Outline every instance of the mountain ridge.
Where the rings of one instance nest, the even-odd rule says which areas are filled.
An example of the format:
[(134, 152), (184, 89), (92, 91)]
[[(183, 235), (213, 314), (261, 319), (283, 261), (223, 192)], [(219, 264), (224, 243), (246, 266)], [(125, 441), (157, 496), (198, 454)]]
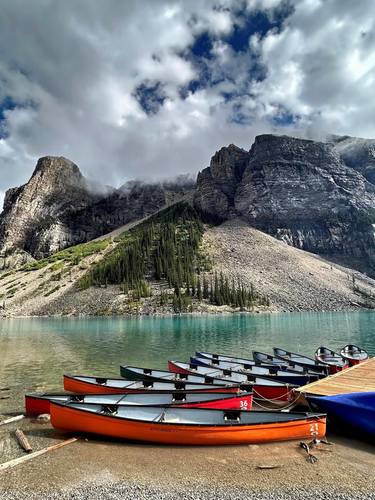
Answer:
[(117, 189), (92, 184), (81, 173), (77, 165), (63, 157), (44, 157), (39, 160), (29, 181), (25, 185), (7, 190), (3, 211), (0, 217), (0, 254), (3, 268), (13, 268), (71, 246), (93, 240), (132, 222), (142, 219), (179, 200), (189, 199), (205, 222), (221, 223), (227, 220), (242, 218), (254, 227), (292, 246), (325, 256), (337, 262), (344, 262), (371, 275), (375, 274), (375, 248), (373, 227), (375, 208), (375, 187), (372, 181), (372, 163), (375, 141), (347, 137), (331, 136), (324, 142), (281, 135), (264, 134), (256, 137), (249, 151), (232, 144), (219, 150), (214, 154), (208, 167), (199, 172), (196, 184), (187, 179), (175, 182), (143, 183), (131, 180)]
[[(326, 143), (304, 139), (264, 134), (256, 138), (244, 161), (246, 165), (240, 178), (234, 179), (233, 170), (224, 170), (227, 182), (235, 186), (234, 191), (229, 198), (222, 188), (223, 176), (218, 177), (214, 154), (211, 165), (198, 174), (197, 187), (194, 197), (195, 206), (203, 213), (207, 220), (228, 220), (237, 216), (244, 217), (253, 226), (298, 248), (336, 258), (343, 257), (363, 260), (362, 270), (368, 269), (369, 273), (374, 274), (374, 233), (372, 224), (374, 220), (375, 194), (374, 185), (358, 171), (345, 163), (332, 142)], [(230, 148), (221, 148), (219, 158), (230, 154)]]

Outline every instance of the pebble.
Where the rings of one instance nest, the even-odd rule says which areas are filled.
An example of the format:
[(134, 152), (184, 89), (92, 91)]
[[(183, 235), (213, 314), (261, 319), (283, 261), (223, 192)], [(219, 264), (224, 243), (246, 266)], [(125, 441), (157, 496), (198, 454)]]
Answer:
[(78, 488), (59, 491), (39, 492), (20, 491), (16, 493), (12, 492), (0, 492), (0, 499), (5, 500), (22, 500), (27, 495), (28, 500), (40, 499), (63, 500), (100, 500), (111, 499), (134, 500), (173, 500), (180, 498), (187, 500), (244, 500), (248, 499), (257, 500), (293, 500), (297, 499), (310, 500), (375, 500), (375, 493), (362, 491), (355, 493), (338, 489), (333, 487), (329, 490), (313, 488), (309, 489), (301, 489), (297, 487), (292, 487), (286, 490), (264, 491), (257, 492), (240, 489), (234, 489), (226, 490), (213, 487), (208, 489), (198, 486), (192, 489), (162, 489), (141, 485), (136, 485), (124, 482), (97, 484), (83, 484)]

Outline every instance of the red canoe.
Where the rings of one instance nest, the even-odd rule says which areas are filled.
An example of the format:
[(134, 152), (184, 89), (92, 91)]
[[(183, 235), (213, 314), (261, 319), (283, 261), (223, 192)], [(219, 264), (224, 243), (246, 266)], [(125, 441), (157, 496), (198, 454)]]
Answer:
[(92, 433), (116, 438), (175, 445), (222, 445), (247, 444), (302, 439), (324, 438), (326, 427), (326, 418), (325, 414), (250, 411), (230, 410), (194, 409), (170, 407), (118, 406), (103, 409), (101, 405), (70, 403), (64, 404), (51, 402), (51, 423), (55, 428), (72, 431), (76, 433)]
[(47, 393), (34, 393), (25, 395), (25, 413), (29, 416), (38, 415), (46, 413), (50, 413), (50, 402), (68, 403), (72, 402), (89, 404), (106, 405), (138, 405), (147, 406), (151, 405), (166, 406), (174, 406), (190, 408), (201, 408), (250, 410), (252, 406), (252, 393), (244, 393), (235, 395), (228, 392), (216, 393), (198, 392), (188, 393), (180, 391), (178, 392), (169, 392), (159, 393), (145, 390), (142, 392), (124, 394), (87, 394)]
[(357, 346), (352, 344), (347, 344), (349, 345), (344, 346), (340, 352), (341, 356), (349, 362), (350, 366), (353, 366), (361, 363), (368, 360), (369, 358), (368, 353), (363, 349)]
[[(144, 392), (146, 388), (149, 391), (161, 393), (165, 392), (168, 393), (175, 391), (182, 391), (187, 393), (198, 392), (218, 393), (227, 392), (234, 394), (239, 393), (240, 389), (238, 385), (218, 385), (209, 383), (205, 384), (199, 384), (189, 383), (183, 380), (169, 381), (151, 381), (147, 380), (141, 381), (127, 380), (123, 378), (107, 378), (91, 376), (78, 376), (64, 375), (63, 380), (64, 390), (75, 393), (92, 394), (101, 394), (106, 393), (121, 394), (137, 392)], [(252, 392), (248, 389), (247, 392)]]
[(326, 347), (321, 346), (317, 349), (315, 353), (315, 357), (317, 361), (327, 364), (329, 367), (330, 374), (334, 374), (339, 372), (349, 367), (349, 362), (339, 354), (332, 350)]
[(250, 384), (255, 398), (270, 400), (274, 402), (279, 402), (290, 401), (294, 399), (294, 392), (293, 390), (296, 386), (273, 379), (256, 375), (217, 369), (197, 365), (192, 363), (190, 364), (173, 361), (168, 361), (168, 368), (171, 373), (182, 376), (187, 376), (196, 375), (202, 377), (210, 377), (215, 384), (219, 381), (230, 383), (236, 383), (245, 385)]

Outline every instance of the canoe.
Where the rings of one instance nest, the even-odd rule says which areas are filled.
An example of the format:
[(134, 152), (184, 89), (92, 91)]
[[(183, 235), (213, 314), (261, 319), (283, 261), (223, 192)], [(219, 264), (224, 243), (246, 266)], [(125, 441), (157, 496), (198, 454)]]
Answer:
[(326, 363), (329, 367), (330, 373), (333, 374), (338, 372), (348, 367), (349, 365), (348, 361), (344, 359), (341, 355), (330, 349), (322, 346), (317, 349), (315, 353), (316, 360), (322, 363)]
[(290, 360), (279, 357), (274, 356), (269, 354), (257, 351), (253, 351), (253, 357), (255, 361), (263, 366), (265, 364), (272, 365), (284, 370), (293, 371), (297, 373), (308, 373), (316, 376), (321, 378), (325, 376), (325, 374), (319, 371), (315, 371), (313, 366), (309, 367), (297, 364)]
[(185, 373), (180, 373), (129, 366), (120, 366), (121, 375), (129, 379), (129, 378), (158, 381), (161, 380), (182, 380), (195, 381), (200, 380), (205, 383), (223, 384), (224, 387), (227, 384), (235, 384), (242, 389), (254, 393), (254, 398), (263, 398), (274, 401), (290, 401), (294, 398), (293, 391), (295, 386), (267, 378), (250, 375), (235, 373), (226, 374), (225, 372), (204, 367), (198, 367), (192, 368), (188, 371), (190, 365), (186, 364)]
[(330, 420), (335, 423), (341, 424), (342, 428), (348, 431), (355, 431), (356, 435), (360, 433), (375, 437), (375, 392), (362, 392), (358, 393), (352, 393), (329, 396), (315, 396), (305, 395), (311, 406), (327, 413)]
[[(170, 393), (171, 391), (198, 392), (223, 392), (238, 393), (240, 389), (237, 384), (235, 385), (212, 384), (211, 382), (206, 384), (201, 383), (195, 384), (188, 383), (184, 380), (156, 381), (139, 379), (138, 381), (130, 380), (126, 380), (123, 378), (108, 378), (89, 376), (73, 376), (64, 374), (63, 381), (64, 390), (75, 393), (94, 394), (112, 393), (117, 394), (125, 393), (142, 392), (146, 389), (153, 392), (164, 393)], [(251, 390), (251, 387), (246, 388)]]
[[(207, 367), (212, 369), (229, 370), (234, 373), (253, 374), (251, 375), (269, 377), (276, 380), (298, 386), (302, 386), (314, 381), (318, 380), (318, 376), (308, 374), (298, 373), (286, 370), (281, 370), (276, 366), (267, 367), (261, 366), (251, 366), (245, 369), (243, 364), (238, 364), (233, 362), (223, 361), (217, 361), (216, 363), (212, 364), (209, 359), (192, 357), (190, 364), (194, 365)], [(175, 371), (173, 368), (169, 367), (169, 371)]]
[(243, 364), (245, 368), (249, 368), (253, 366), (257, 366), (259, 364), (255, 360), (224, 355), (220, 354), (210, 353), (202, 351), (196, 351), (195, 356), (196, 358), (212, 360), (212, 363), (221, 362), (221, 361), (232, 362)]
[(223, 445), (248, 444), (301, 439), (323, 438), (326, 430), (326, 419), (324, 414), (245, 411), (235, 410), (227, 411), (208, 409), (170, 408), (131, 406), (105, 408), (101, 405), (74, 403), (65, 403), (51, 402), (51, 422), (54, 428), (80, 433), (92, 433), (120, 439), (126, 439), (156, 443), (179, 445)]
[(293, 362), (293, 364), (308, 368), (317, 371), (326, 375), (329, 373), (329, 369), (328, 365), (317, 361), (316, 359), (311, 358), (307, 356), (292, 352), (279, 348), (273, 348), (274, 355), (275, 357), (285, 361), (289, 361)]
[(192, 407), (199, 408), (230, 409), (235, 409), (250, 410), (252, 406), (252, 393), (232, 394), (228, 392), (218, 393), (202, 393), (200, 392), (188, 393), (181, 391), (160, 393), (144, 390), (144, 392), (131, 393), (125, 394), (87, 394), (47, 393), (34, 393), (25, 395), (25, 413), (29, 416), (50, 413), (50, 402), (54, 401), (62, 403), (77, 402), (104, 405), (147, 405)]
[(248, 370), (255, 368), (261, 368), (265, 370), (286, 370), (291, 371), (298, 374), (303, 373), (303, 368), (298, 366), (296, 370), (291, 366), (290, 366), (285, 362), (281, 360), (277, 363), (266, 362), (255, 360), (251, 360), (240, 358), (218, 355), (209, 355), (207, 352), (204, 356), (200, 356), (198, 352), (196, 352), (195, 356), (190, 358), (191, 362), (193, 362), (199, 365), (206, 366), (208, 362), (213, 365), (219, 365), (222, 363), (232, 363), (240, 365), (243, 369)]
[(367, 352), (363, 349), (357, 346), (352, 344), (348, 344), (342, 348), (340, 352), (341, 356), (349, 362), (350, 366), (353, 366), (362, 362), (366, 361), (369, 357)]

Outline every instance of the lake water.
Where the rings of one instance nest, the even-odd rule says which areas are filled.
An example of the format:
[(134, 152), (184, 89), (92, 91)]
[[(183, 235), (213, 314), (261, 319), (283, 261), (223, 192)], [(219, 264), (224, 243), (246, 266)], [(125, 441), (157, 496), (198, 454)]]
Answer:
[[(370, 354), (375, 355), (375, 312), (371, 311), (341, 313), (299, 313), (256, 315), (149, 317), (129, 319), (125, 318), (74, 318), (52, 319), (42, 318), (1, 320), (0, 325), (0, 388), (10, 387), (10, 394), (21, 394), (26, 390), (60, 389), (63, 372), (119, 376), (119, 364), (128, 364), (164, 368), (168, 359), (186, 360), (197, 349), (251, 357), (252, 350), (271, 352), (273, 345), (312, 355), (318, 346), (327, 345), (338, 351), (345, 344), (352, 342), (366, 349)], [(6, 400), (0, 400), (0, 411), (2, 403)]]

